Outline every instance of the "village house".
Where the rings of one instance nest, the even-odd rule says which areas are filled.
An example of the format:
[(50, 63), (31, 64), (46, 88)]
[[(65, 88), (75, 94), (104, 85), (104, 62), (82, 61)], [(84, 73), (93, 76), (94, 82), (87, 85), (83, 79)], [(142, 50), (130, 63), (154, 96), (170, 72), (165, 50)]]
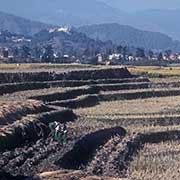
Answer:
[(177, 55), (177, 60), (179, 60), (180, 62), (180, 54)]
[(110, 55), (109, 56), (109, 60), (118, 60), (122, 59), (123, 55), (121, 54), (112, 54)]
[(103, 60), (103, 58), (102, 54), (97, 54), (96, 58), (97, 57), (98, 64), (102, 64)]
[(169, 60), (172, 61), (176, 61), (177, 59), (177, 55), (176, 54), (172, 54), (169, 56)]
[(135, 57), (133, 56), (128, 56), (128, 60), (131, 61), (135, 61)]

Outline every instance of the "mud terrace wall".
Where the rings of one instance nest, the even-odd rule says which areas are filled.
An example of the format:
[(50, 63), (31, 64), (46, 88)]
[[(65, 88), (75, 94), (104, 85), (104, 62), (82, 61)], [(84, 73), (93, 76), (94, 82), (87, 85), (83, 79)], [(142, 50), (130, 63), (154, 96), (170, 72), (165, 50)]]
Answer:
[(59, 171), (46, 172), (42, 173), (39, 175), (38, 175), (37, 179), (35, 178), (34, 180), (53, 180), (51, 179), (56, 180), (73, 180), (71, 179), (76, 180), (128, 180), (124, 178), (123, 179), (121, 178), (116, 178), (106, 177), (100, 176), (102, 177), (94, 176), (90, 176), (79, 170), (74, 171), (70, 170), (62, 171), (64, 170), (57, 170)]
[(53, 105), (57, 106), (66, 107), (74, 109), (76, 108), (89, 107), (97, 105), (99, 102), (98, 96), (96, 95), (86, 95), (78, 97), (76, 99), (68, 100), (60, 101), (56, 101), (48, 103), (49, 105)]
[(63, 80), (87, 80), (91, 79), (93, 80), (100, 79), (115, 78), (113, 79), (120, 78), (131, 78), (132, 76), (129, 71), (125, 68), (116, 68), (112, 69), (104, 69), (90, 70), (72, 71), (60, 73), (52, 72), (17, 72), (11, 73), (1, 72), (0, 75), (0, 83), (8, 83), (21, 82), (44, 81)]
[(0, 112), (1, 113), (0, 120), (0, 127), (4, 127), (2, 126), (7, 125), (11, 124), (17, 120), (21, 119), (22, 117), (27, 115), (30, 114), (34, 114), (38, 113), (45, 112), (52, 110), (52, 109), (48, 107), (41, 102), (40, 101), (28, 100), (29, 101), (21, 102), (14, 102), (8, 105), (5, 104), (4, 107), (2, 104)]
[(115, 127), (113, 128), (105, 129), (97, 131), (93, 133), (87, 135), (77, 142), (71, 151), (64, 155), (65, 156), (56, 163), (60, 165), (60, 166), (66, 169), (78, 169), (84, 165), (86, 165), (95, 151), (102, 145), (103, 145), (110, 139), (114, 136), (118, 135), (124, 137), (126, 134), (126, 130), (121, 127)]
[(90, 87), (86, 86), (84, 87), (78, 88), (76, 89), (66, 90), (62, 92), (52, 93), (40, 96), (34, 96), (30, 98), (33, 99), (45, 101), (50, 102), (52, 101), (63, 100), (73, 99), (79, 96), (87, 94), (98, 94), (99, 92), (99, 90), (95, 87)]
[(127, 83), (134, 83), (132, 82), (141, 83), (148, 83), (149, 81), (148, 79), (144, 78), (128, 78), (126, 79), (107, 79), (89, 80), (65, 80), (51, 81), (37, 82), (39, 81), (27, 82), (20, 82), (12, 83), (0, 84), (0, 95), (11, 93), (19, 91), (31, 90), (47, 88), (58, 87), (75, 87), (88, 85), (105, 84), (115, 84), (120, 83), (118, 84)]
[(123, 90), (138, 89), (145, 89), (151, 87), (151, 83), (147, 82), (147, 83), (142, 82), (144, 83), (139, 83), (135, 82), (137, 83), (126, 83), (122, 84), (118, 83), (119, 84), (115, 83), (117, 84), (109, 84), (97, 85), (93, 85), (93, 87), (95, 87), (100, 91), (116, 91)]
[(39, 138), (46, 137), (50, 131), (49, 130), (48, 125), (50, 122), (57, 121), (61, 123), (66, 122), (73, 121), (77, 118), (73, 111), (69, 109), (66, 109), (62, 108), (62, 109), (51, 111), (46, 113), (42, 113), (37, 115), (29, 115), (18, 121), (9, 126), (5, 126), (5, 127), (0, 129), (0, 151), (4, 151), (8, 149), (9, 150), (24, 144), (25, 143), (30, 143), (30, 142), (38, 140)]
[(172, 90), (166, 89), (149, 89), (151, 90), (139, 91), (141, 90), (134, 92), (122, 92), (124, 93), (118, 92), (113, 92), (115, 93), (110, 92), (104, 94), (100, 94), (99, 97), (102, 101), (106, 101), (123, 100), (140, 99), (146, 98), (157, 97), (175, 96), (179, 96), (180, 94), (180, 89), (170, 89)]
[(108, 79), (88, 80), (66, 80), (50, 81), (38, 82), (40, 81), (28, 82), (20, 82), (12, 83), (0, 84), (0, 95), (21, 91), (29, 90), (33, 90), (46, 88), (59, 87), (76, 87), (88, 85), (91, 85), (103, 91), (117, 90), (121, 90), (126, 89), (126, 90), (131, 89), (135, 89), (154, 88), (179, 88), (180, 86), (180, 81), (177, 81), (168, 83), (162, 82), (164, 83), (153, 83), (148, 80), (149, 79), (143, 78), (128, 78), (126, 79)]

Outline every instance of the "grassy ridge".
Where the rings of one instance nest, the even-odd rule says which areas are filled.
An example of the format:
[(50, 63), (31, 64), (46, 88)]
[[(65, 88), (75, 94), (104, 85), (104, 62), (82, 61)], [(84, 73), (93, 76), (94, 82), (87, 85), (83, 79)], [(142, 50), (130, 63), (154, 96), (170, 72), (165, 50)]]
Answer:
[(64, 70), (62, 71), (69, 69), (69, 70), (76, 69), (83, 69), (96, 68), (100, 68), (97, 66), (91, 65), (71, 64), (57, 64), (41, 63), (27, 64), (29, 63), (22, 64), (18, 64), (14, 63), (16, 64), (0, 64), (0, 72), (1, 70), (4, 71), (12, 70), (16, 71), (33, 70), (39, 70), (37, 71), (46, 70), (50, 70), (54, 69), (59, 70)]
[(180, 74), (180, 67), (166, 67), (150, 66), (138, 66), (134, 67), (129, 67), (128, 70), (133, 74), (146, 76), (154, 78), (155, 77), (161, 77), (159, 78), (165, 77), (178, 76), (179, 78)]
[[(61, 72), (69, 70), (74, 70), (93, 69), (111, 69), (115, 67), (113, 66), (100, 66), (102, 65), (97, 66), (93, 65), (75, 64), (19, 64), (21, 65), (15, 64), (0, 64), (0, 71), (6, 72), (7, 71), (13, 72), (34, 71), (53, 71), (53, 70)], [(135, 66), (131, 67), (128, 67), (128, 69), (132, 74), (145, 75), (152, 77), (163, 77), (176, 76), (180, 76), (180, 67), (169, 67), (151, 66)], [(121, 68), (121, 66), (114, 66), (117, 68)]]

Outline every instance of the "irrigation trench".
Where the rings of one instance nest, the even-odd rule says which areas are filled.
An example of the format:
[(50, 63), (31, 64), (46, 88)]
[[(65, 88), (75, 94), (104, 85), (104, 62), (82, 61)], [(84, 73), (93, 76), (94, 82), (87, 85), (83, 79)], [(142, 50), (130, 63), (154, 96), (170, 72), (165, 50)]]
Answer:
[[(156, 143), (169, 140), (175, 140), (180, 138), (180, 131), (174, 131), (143, 134), (129, 135), (123, 127), (117, 126), (110, 123), (98, 123), (86, 122), (86, 120), (78, 117), (73, 111), (73, 109), (95, 106), (102, 101), (108, 101), (143, 98), (173, 96), (180, 96), (180, 82), (162, 83), (152, 83), (147, 78), (131, 77), (129, 73), (124, 69), (120, 70), (116, 69), (114, 73), (108, 70), (109, 75), (107, 80), (107, 73), (102, 71), (95, 71), (91, 77), (84, 73), (84, 79), (78, 80), (76, 71), (68, 74), (45, 73), (40, 74), (0, 74), (1, 82), (7, 84), (1, 84), (0, 93), (2, 96), (7, 93), (11, 94), (31, 90), (44, 89), (62, 87), (74, 87), (74, 89), (66, 89), (60, 92), (51, 93), (51, 92), (41, 95), (35, 95), (27, 97), (44, 104), (33, 111), (27, 110), (17, 117), (11, 114), (15, 118), (8, 122), (0, 122), (0, 177), (7, 179), (23, 179), (27, 177), (33, 177), (34, 175), (44, 171), (51, 171), (69, 169), (77, 170), (82, 169), (86, 174), (93, 175), (119, 177), (127, 177), (126, 173), (130, 162), (142, 147), (146, 143)], [(49, 136), (50, 131), (47, 124), (54, 121), (62, 123), (67, 122), (68, 132), (68, 143), (62, 146), (51, 140)], [(151, 120), (155, 123), (163, 123), (163, 119)], [(179, 125), (177, 117), (174, 122)], [(31, 81), (37, 78), (37, 81), (31, 82)], [(125, 72), (123, 76), (121, 72)]]

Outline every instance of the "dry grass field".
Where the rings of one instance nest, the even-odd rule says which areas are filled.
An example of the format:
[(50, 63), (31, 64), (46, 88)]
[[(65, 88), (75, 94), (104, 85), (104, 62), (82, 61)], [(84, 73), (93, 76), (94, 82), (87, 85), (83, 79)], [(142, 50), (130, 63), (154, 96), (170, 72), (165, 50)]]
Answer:
[[(176, 180), (180, 179), (179, 159), (180, 153), (180, 68), (172, 67), (128, 67), (129, 71), (136, 76), (130, 76), (128, 73), (120, 78), (121, 67), (118, 67), (115, 72), (113, 66), (107, 67), (84, 65), (64, 65), (42, 64), (2, 65), (0, 67), (1, 88), (0, 105), (0, 177), (7, 179), (23, 179), (28, 177), (37, 176), (41, 179), (71, 179), (92, 180), (96, 179), (111, 180), (126, 179), (139, 180), (143, 179), (154, 180)], [(54, 121), (67, 122), (68, 140), (64, 146), (60, 145), (49, 136), (50, 131), (48, 124)], [(11, 78), (11, 71), (14, 77), (20, 72), (29, 72), (17, 80)], [(80, 79), (76, 79), (72, 73), (66, 73), (61, 76), (54, 73), (70, 72), (76, 70)], [(38, 78), (36, 72), (47, 72), (48, 70), (49, 74), (45, 74), (46, 78)], [(88, 75), (82, 76), (84, 70), (88, 70)], [(3, 82), (4, 73), (8, 78)], [(107, 77), (106, 71), (110, 72), (110, 77)], [(143, 78), (138, 77), (143, 75), (147, 75)]]
[(142, 180), (147, 179), (147, 180), (151, 179), (168, 180), (170, 179), (175, 180), (179, 180), (180, 176), (180, 142), (178, 141), (169, 141), (167, 142), (163, 142), (156, 144), (145, 144), (143, 150), (139, 152), (139, 153), (134, 159), (130, 166), (129, 171), (129, 176), (134, 180)]
[[(100, 66), (90, 65), (72, 64), (36, 64), (29, 64), (25, 63), (27, 64), (0, 64), (0, 71), (12, 71), (16, 72), (19, 71), (42, 71), (47, 70), (45, 71), (57, 70), (55, 71), (60, 70), (64, 71), (71, 70), (91, 69), (95, 69), (110, 68), (118, 67), (120, 68), (123, 66)], [(163, 77), (178, 76), (180, 75), (180, 67), (167, 67), (149, 66), (131, 66), (127, 68), (131, 73), (139, 75), (144, 75), (153, 76), (153, 78), (161, 76)]]
[(146, 115), (161, 114), (172, 114), (180, 112), (180, 96), (171, 96), (167, 97), (157, 97), (144, 99), (128, 100), (123, 100), (108, 102), (100, 102), (100, 104), (95, 107), (93, 107), (78, 109), (77, 112), (78, 113), (82, 115), (92, 116), (95, 115), (98, 117), (109, 116), (119, 116), (117, 117), (123, 116), (128, 118), (130, 116)]
[(37, 64), (38, 63), (34, 64), (29, 64), (25, 63), (27, 64), (0, 64), (0, 71), (6, 71), (4, 72), (11, 71), (15, 71), (13, 72), (20, 71), (49, 71), (53, 70), (58, 71), (63, 71), (81, 69), (86, 69), (97, 68), (96, 66), (90, 65), (73, 64), (47, 64), (49, 63), (41, 64), (43, 63)]
[(138, 66), (140, 67), (136, 66), (138, 67), (129, 67), (128, 69), (131, 73), (141, 75), (146, 75), (150, 77), (156, 78), (158, 77), (162, 78), (163, 77), (169, 77), (176, 76), (174, 77), (180, 76), (180, 67), (165, 67), (149, 66)]

